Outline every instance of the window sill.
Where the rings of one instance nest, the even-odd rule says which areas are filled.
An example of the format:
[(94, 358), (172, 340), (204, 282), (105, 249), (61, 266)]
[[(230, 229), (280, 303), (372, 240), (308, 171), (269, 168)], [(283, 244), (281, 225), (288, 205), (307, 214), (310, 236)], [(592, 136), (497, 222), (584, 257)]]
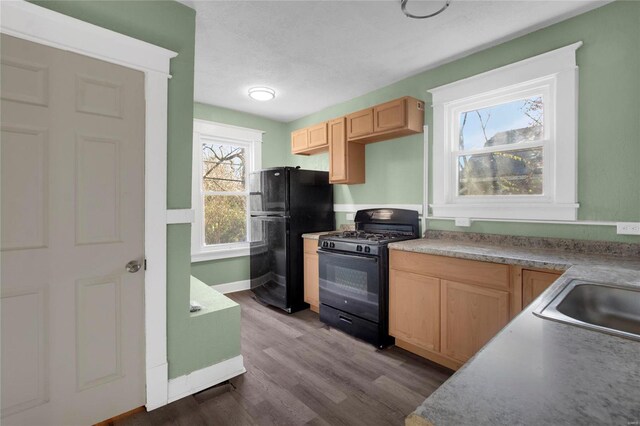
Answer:
[(198, 252), (191, 254), (191, 262), (194, 263), (215, 260), (239, 257), (249, 256), (250, 254), (249, 244), (246, 245), (230, 248), (229, 247)]
[(431, 205), (434, 217), (468, 218), (481, 219), (541, 220), (553, 220), (576, 221), (579, 204), (548, 204), (520, 203), (516, 204), (512, 203), (498, 203), (492, 204), (485, 203), (481, 204), (445, 204)]

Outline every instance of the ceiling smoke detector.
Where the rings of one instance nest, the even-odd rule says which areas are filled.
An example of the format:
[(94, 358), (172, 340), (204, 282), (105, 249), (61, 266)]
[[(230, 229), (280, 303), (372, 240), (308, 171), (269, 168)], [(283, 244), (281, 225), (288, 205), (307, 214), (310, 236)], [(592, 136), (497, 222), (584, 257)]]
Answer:
[(266, 101), (271, 100), (275, 98), (275, 91), (267, 87), (253, 87), (248, 90), (249, 97), (255, 100), (262, 101)]

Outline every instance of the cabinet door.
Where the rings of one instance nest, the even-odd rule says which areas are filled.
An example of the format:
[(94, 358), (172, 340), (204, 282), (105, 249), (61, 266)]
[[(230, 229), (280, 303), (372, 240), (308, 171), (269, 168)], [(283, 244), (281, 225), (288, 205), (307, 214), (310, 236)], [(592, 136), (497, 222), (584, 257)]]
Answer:
[(378, 105), (374, 107), (374, 132), (382, 132), (399, 128), (404, 127), (406, 123), (406, 98), (403, 98)]
[(347, 180), (347, 146), (345, 126), (346, 119), (343, 117), (329, 122), (329, 139), (330, 143), (329, 148), (329, 156), (330, 160), (329, 167), (329, 176), (330, 182), (338, 182)]
[(534, 300), (556, 280), (560, 276), (558, 274), (529, 270), (522, 270), (522, 306), (523, 308), (530, 304)]
[(442, 280), (442, 296), (441, 300), (442, 322), (442, 352), (449, 357), (464, 362), (471, 357), (508, 323), (509, 312), (508, 308), (509, 296), (508, 292), (467, 284), (450, 281)]
[(327, 123), (325, 122), (320, 124), (308, 128), (308, 148), (315, 148), (328, 145), (327, 130)]
[(391, 335), (421, 348), (433, 351), (439, 351), (440, 347), (440, 280), (435, 278), (392, 269), (390, 273), (389, 296), (389, 331)]
[(311, 310), (318, 312), (319, 300), (319, 262), (317, 252), (318, 244), (318, 240), (312, 239), (303, 239), (303, 248), (304, 254), (303, 258), (304, 280), (304, 300), (311, 305)]
[(307, 128), (295, 131), (291, 133), (291, 138), (292, 152), (294, 153), (302, 151), (309, 147), (308, 132)]
[(368, 109), (350, 114), (346, 116), (347, 126), (347, 140), (349, 140), (369, 135), (373, 133), (373, 109)]
[(304, 301), (311, 305), (311, 310), (318, 312), (319, 302), (319, 264), (318, 255), (306, 252), (304, 254)]

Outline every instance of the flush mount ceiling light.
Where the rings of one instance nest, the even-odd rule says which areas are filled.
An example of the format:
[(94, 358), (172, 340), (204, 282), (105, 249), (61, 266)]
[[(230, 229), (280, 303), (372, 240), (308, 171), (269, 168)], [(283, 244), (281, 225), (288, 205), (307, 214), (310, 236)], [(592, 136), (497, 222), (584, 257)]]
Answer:
[(449, 7), (451, 0), (446, 0), (445, 5), (435, 12), (427, 15), (423, 15), (421, 16), (412, 14), (406, 10), (408, 0), (401, 0), (401, 9), (402, 11), (407, 17), (417, 19), (423, 19), (433, 17), (441, 13)]
[(253, 87), (248, 90), (248, 94), (252, 99), (260, 101), (266, 101), (271, 100), (275, 98), (275, 90), (265, 87)]

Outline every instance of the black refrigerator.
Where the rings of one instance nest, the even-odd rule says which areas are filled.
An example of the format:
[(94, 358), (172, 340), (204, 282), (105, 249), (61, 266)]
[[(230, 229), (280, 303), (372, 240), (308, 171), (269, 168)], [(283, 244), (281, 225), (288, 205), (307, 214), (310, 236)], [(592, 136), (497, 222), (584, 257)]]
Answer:
[(336, 229), (333, 207), (333, 192), (327, 172), (301, 169), (293, 167), (277, 167), (250, 174), (250, 219), (251, 223), (250, 266), (251, 288), (257, 300), (262, 303), (274, 306), (291, 313), (309, 307), (304, 301), (303, 270), (303, 248), (302, 233), (325, 231)]

